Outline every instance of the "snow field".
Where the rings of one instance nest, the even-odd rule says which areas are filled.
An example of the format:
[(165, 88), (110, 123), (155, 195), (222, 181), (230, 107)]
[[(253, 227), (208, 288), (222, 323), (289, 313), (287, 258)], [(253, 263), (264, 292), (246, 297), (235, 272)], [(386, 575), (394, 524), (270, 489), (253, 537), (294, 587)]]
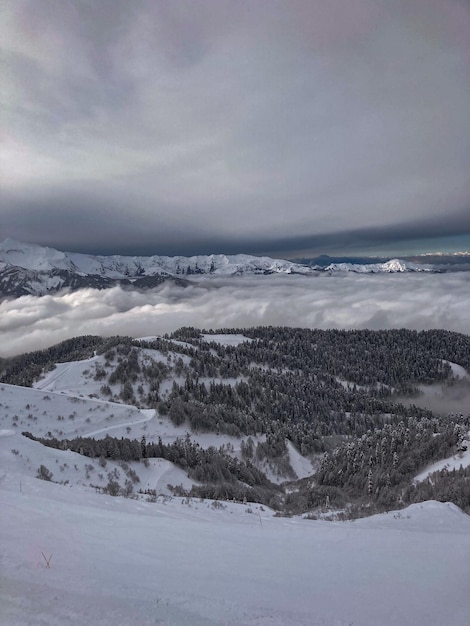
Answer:
[[(198, 624), (241, 626), (347, 625), (376, 626), (467, 626), (470, 613), (468, 598), (470, 534), (470, 519), (452, 505), (429, 503), (414, 505), (397, 514), (388, 514), (354, 522), (337, 523), (277, 518), (265, 508), (228, 504), (221, 511), (205, 501), (194, 500), (185, 505), (180, 498), (157, 504), (92, 494), (79, 488), (70, 489), (30, 478), (20, 491), (12, 481), (2, 481), (0, 488), (0, 507), (9, 514), (2, 517), (0, 545), (3, 557), (0, 596), (3, 624), (57, 625), (90, 623), (132, 625), (163, 624), (183, 626)], [(42, 553), (52, 561), (47, 569)]]

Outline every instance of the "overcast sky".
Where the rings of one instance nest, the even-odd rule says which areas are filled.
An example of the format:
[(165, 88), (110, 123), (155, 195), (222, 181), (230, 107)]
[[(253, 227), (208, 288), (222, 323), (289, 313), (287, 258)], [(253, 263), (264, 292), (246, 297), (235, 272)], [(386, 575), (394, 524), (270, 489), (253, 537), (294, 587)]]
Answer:
[(369, 253), (470, 249), (470, 2), (464, 0), (151, 0), (2, 0), (0, 14), (2, 51), (0, 176), (1, 180), (0, 235), (68, 250), (99, 253), (157, 254), (248, 253), (285, 257), (322, 253)]

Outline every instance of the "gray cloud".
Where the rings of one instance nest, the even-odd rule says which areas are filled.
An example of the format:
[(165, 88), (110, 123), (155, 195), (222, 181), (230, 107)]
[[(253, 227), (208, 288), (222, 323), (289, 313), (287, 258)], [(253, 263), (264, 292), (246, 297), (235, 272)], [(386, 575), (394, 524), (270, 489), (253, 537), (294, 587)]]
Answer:
[[(54, 247), (59, 239), (63, 250), (105, 254), (173, 255), (222, 253), (233, 254), (240, 252), (286, 257), (300, 254), (304, 251), (339, 252), (346, 253), (350, 250), (395, 249), (394, 255), (407, 244), (411, 251), (422, 241), (437, 249), (444, 237), (455, 237), (457, 250), (469, 249), (470, 245), (470, 212), (467, 208), (447, 213), (444, 221), (440, 215), (417, 221), (402, 221), (386, 227), (368, 227), (331, 232), (305, 232), (298, 236), (274, 237), (268, 232), (255, 231), (251, 236), (243, 236), (235, 240), (224, 233), (214, 231), (210, 222), (194, 220), (189, 216), (178, 215), (178, 207), (170, 201), (163, 208), (158, 221), (151, 215), (149, 199), (140, 195), (140, 206), (149, 208), (149, 214), (140, 214), (136, 220), (127, 208), (136, 201), (135, 195), (118, 185), (113, 203), (96, 184), (90, 189), (82, 190), (75, 188), (38, 191), (33, 197), (23, 192), (22, 197), (9, 198), (9, 208), (3, 212), (4, 221), (9, 224), (8, 235), (19, 240), (29, 239)], [(27, 228), (35, 235), (30, 238), (24, 236)], [(3, 193), (5, 200), (9, 193)]]
[(470, 272), (442, 275), (349, 275), (313, 278), (275, 276), (259, 278), (201, 279), (194, 287), (182, 288), (168, 284), (155, 291), (143, 293), (116, 288), (104, 291), (85, 290), (69, 294), (61, 294), (39, 298), (26, 296), (19, 299), (0, 303), (1, 357), (48, 346), (63, 339), (81, 334), (148, 336), (172, 331), (184, 325), (206, 328), (241, 327), (260, 325), (281, 325), (316, 328), (357, 328), (384, 329), (405, 327), (415, 329), (441, 328), (470, 334)]
[(4, 0), (1, 37), (4, 47), (3, 114), (7, 127), (2, 150), (2, 199), (0, 237), (9, 235), (26, 241), (97, 252), (145, 249), (154, 253), (277, 250), (308, 236), (327, 236), (336, 245), (367, 232), (370, 240), (396, 227), (396, 237), (401, 237), (409, 224), (420, 238), (428, 223), (447, 223), (447, 215), (455, 215), (453, 234), (470, 233), (463, 210), (469, 207), (470, 84), (468, 80), (470, 8), (458, 0), (330, 0), (303, 0), (262, 2), (212, 1), (117, 0), (88, 3), (73, 0), (52, 5), (44, 0)]

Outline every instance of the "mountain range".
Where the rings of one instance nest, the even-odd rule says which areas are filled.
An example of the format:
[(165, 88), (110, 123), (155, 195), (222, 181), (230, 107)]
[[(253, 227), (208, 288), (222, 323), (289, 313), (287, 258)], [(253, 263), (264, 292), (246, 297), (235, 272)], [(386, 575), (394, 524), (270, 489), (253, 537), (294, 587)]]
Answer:
[(155, 287), (166, 281), (176, 282), (182, 286), (190, 284), (191, 277), (199, 275), (228, 276), (281, 274), (306, 276), (340, 272), (383, 273), (436, 271), (432, 265), (423, 265), (397, 259), (379, 263), (332, 263), (326, 266), (297, 263), (286, 260), (240, 254), (236, 255), (217, 254), (202, 256), (126, 256), (118, 255), (106, 256), (64, 252), (52, 248), (6, 239), (0, 244), (0, 297), (18, 297), (26, 295), (40, 296), (66, 289), (73, 291), (82, 288), (106, 289), (119, 284), (126, 288), (147, 289)]

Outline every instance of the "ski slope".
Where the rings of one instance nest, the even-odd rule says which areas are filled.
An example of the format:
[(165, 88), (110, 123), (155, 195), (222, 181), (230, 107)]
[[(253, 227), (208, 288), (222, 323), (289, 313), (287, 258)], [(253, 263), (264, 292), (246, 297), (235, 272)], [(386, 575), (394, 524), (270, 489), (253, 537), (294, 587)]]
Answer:
[(470, 616), (468, 589), (470, 578), (470, 519), (452, 505), (431, 502), (412, 506), (397, 514), (390, 513), (359, 521), (338, 523), (277, 518), (265, 507), (226, 504), (219, 510), (208, 501), (174, 499), (155, 503), (103, 496), (30, 478), (22, 484), (22, 493), (11, 478), (0, 483), (1, 519), (0, 547), (2, 556), (0, 587), (1, 623), (11, 626), (40, 625), (56, 626), (89, 624), (143, 626), (153, 624), (180, 626), (348, 626), (468, 626)]

